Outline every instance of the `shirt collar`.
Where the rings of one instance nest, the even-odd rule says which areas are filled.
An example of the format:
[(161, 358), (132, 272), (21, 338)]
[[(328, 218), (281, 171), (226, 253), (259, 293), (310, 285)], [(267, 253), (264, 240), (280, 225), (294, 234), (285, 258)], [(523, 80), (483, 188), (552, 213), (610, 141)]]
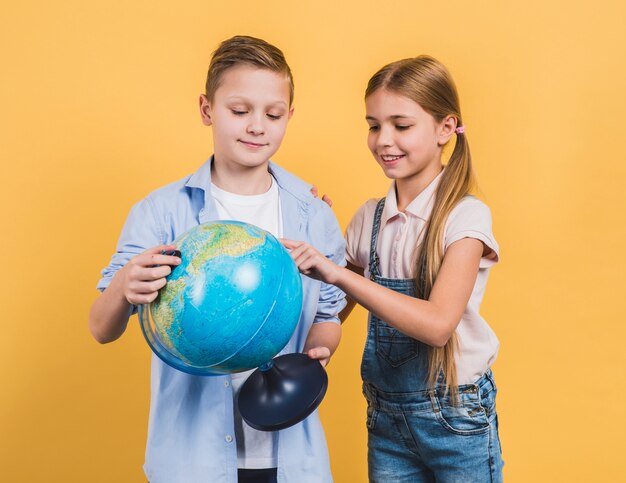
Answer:
[[(415, 198), (409, 204), (406, 208), (405, 212), (419, 218), (424, 221), (428, 221), (433, 206), (435, 193), (443, 173), (443, 171), (433, 179), (429, 185)], [(392, 218), (400, 214), (397, 206), (396, 187), (394, 179), (387, 194), (384, 209), (381, 218), (381, 225), (383, 226)]]
[[(310, 191), (311, 186), (274, 163), (270, 159), (268, 168), (280, 188), (288, 192), (302, 202), (309, 204), (314, 198)], [(185, 185), (185, 187), (203, 190), (205, 194), (205, 205), (207, 196), (210, 196), (211, 176), (211, 165), (214, 158), (212, 155), (189, 179)]]
[(201, 165), (199, 169), (195, 172), (193, 174), (186, 183), (185, 186), (189, 188), (196, 188), (202, 190), (206, 192), (210, 192), (211, 178), (211, 164), (213, 160), (213, 156), (211, 158)]

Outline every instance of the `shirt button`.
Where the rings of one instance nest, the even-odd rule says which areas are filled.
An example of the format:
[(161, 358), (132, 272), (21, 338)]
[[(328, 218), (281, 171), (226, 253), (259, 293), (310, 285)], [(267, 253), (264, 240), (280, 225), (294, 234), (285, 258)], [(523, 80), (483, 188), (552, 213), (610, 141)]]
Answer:
[(231, 443), (233, 441), (233, 437), (231, 435), (227, 435), (225, 436), (225, 440), (227, 443)]
[(229, 381), (224, 381), (224, 387), (229, 387), (230, 385)]
[(202, 208), (199, 213), (201, 215), (203, 215), (205, 213), (205, 209), (203, 208)]

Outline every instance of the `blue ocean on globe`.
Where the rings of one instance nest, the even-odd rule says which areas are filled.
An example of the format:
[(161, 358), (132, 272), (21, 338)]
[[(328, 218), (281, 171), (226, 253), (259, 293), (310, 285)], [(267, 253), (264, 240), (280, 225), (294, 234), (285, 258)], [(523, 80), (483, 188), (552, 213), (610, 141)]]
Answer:
[(237, 221), (219, 221), (196, 226), (172, 242), (181, 252), (182, 263), (173, 269), (158, 297), (151, 305), (139, 307), (141, 328), (151, 348), (164, 362), (184, 372), (201, 375), (215, 375), (239, 372), (255, 368), (269, 361), (282, 350), (291, 337), (298, 323), (302, 306), (302, 281), (296, 266), (286, 250), (273, 235), (255, 226)]

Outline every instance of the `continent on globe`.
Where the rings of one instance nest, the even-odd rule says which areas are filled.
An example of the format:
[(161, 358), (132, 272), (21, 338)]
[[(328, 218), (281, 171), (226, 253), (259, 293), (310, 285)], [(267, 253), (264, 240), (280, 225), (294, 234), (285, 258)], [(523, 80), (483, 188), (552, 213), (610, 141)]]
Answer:
[(153, 351), (166, 363), (185, 372), (201, 375), (215, 375), (246, 371), (269, 361), (286, 345), (297, 325), (302, 307), (302, 286), (300, 274), (288, 253), (276, 238), (269, 233), (253, 225), (234, 221), (219, 221), (196, 226), (172, 242), (181, 252), (182, 263), (167, 277), (167, 283), (153, 303), (139, 308), (142, 330)]

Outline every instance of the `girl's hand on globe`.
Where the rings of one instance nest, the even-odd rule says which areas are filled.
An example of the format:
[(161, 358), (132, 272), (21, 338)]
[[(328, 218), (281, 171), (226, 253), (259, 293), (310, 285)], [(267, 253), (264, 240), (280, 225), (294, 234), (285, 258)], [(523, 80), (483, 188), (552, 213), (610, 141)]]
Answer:
[(309, 358), (319, 360), (323, 367), (327, 365), (330, 359), (331, 355), (330, 349), (326, 347), (315, 347), (305, 351)]
[(163, 251), (176, 249), (171, 245), (161, 245), (149, 249), (131, 259), (121, 270), (124, 274), (123, 287), (123, 293), (129, 303), (137, 305), (150, 303), (156, 299), (158, 292), (166, 283), (165, 277), (170, 274), (172, 270), (171, 266), (178, 266), (181, 262), (181, 258), (162, 254)]
[(342, 267), (338, 266), (309, 244), (301, 241), (294, 241), (286, 239), (280, 239), (281, 243), (290, 250), (290, 254), (300, 272), (314, 279), (322, 281), (327, 283), (334, 284), (338, 278)]

